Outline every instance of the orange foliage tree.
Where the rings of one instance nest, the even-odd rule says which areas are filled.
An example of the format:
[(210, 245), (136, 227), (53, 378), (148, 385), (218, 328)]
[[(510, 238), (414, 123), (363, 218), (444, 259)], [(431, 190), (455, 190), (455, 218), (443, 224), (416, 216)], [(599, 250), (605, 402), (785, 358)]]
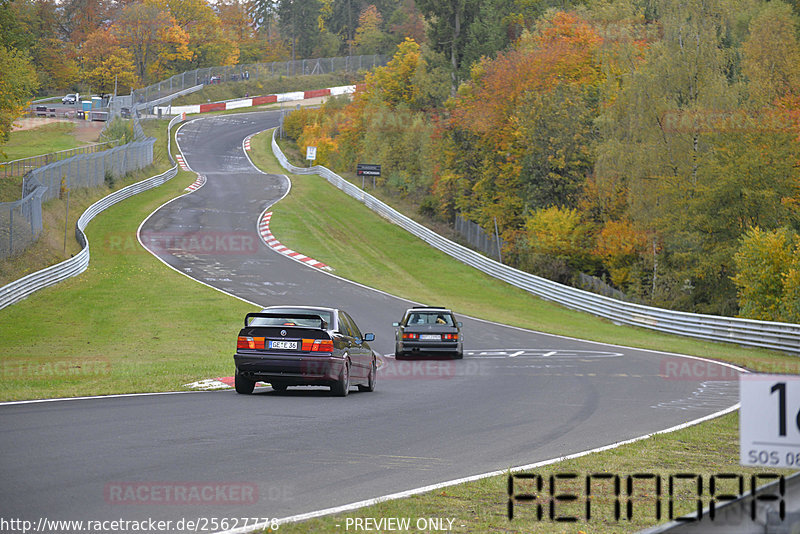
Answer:
[[(592, 165), (592, 121), (597, 113), (597, 89), (603, 78), (596, 53), (602, 39), (589, 24), (574, 13), (558, 12), (540, 22), (534, 33), (523, 35), (514, 48), (493, 60), (485, 59), (473, 66), (471, 81), (461, 87), (458, 96), (450, 104), (451, 120), (449, 126), (452, 152), (448, 163), (451, 173), (443, 177), (460, 185), (449, 188), (461, 194), (452, 201), (456, 208), (486, 227), (496, 218), (507, 240), (523, 225), (525, 212), (557, 205), (573, 207), (577, 204), (577, 194)], [(551, 117), (564, 117), (573, 122), (566, 128)], [(536, 193), (550, 187), (554, 193), (537, 199)]]

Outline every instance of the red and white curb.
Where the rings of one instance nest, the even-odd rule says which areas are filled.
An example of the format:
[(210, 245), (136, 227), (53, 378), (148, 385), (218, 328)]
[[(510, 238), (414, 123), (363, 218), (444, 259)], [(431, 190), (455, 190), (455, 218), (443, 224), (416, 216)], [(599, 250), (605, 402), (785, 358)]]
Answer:
[(185, 191), (192, 192), (197, 190), (203, 186), (206, 182), (206, 177), (201, 175), (198, 175), (198, 177), (196, 181), (186, 188), (185, 187)]
[(234, 385), (234, 377), (222, 377), (224, 378), (207, 379), (183, 385), (186, 387), (197, 390), (205, 390), (228, 389), (232, 388)]
[(249, 136), (245, 138), (244, 143), (244, 148), (246, 151), (250, 151), (251, 149), (251, 137), (253, 136)]
[(175, 156), (179, 165), (182, 169), (188, 171), (192, 171), (186, 163), (182, 155), (183, 154), (178, 154)]
[(274, 237), (269, 228), (272, 212), (265, 212), (258, 226), (259, 232), (265, 244), (277, 252), (313, 267), (332, 272), (332, 268), (325, 264), (302, 254), (294, 251), (283, 245)]
[[(229, 377), (222, 377), (211, 379), (206, 379), (187, 384), (183, 386), (196, 390), (209, 391), (215, 390), (230, 389), (235, 387), (235, 378), (231, 376)], [(264, 386), (271, 385), (267, 382), (257, 382), (257, 385)]]
[(229, 101), (223, 101), (211, 103), (179, 106), (161, 106), (154, 108), (154, 113), (162, 113), (166, 115), (196, 114), (217, 111), (222, 111), (278, 103), (300, 101), (314, 98), (334, 96), (354, 93), (359, 90), (363, 90), (363, 84), (356, 85), (340, 86), (308, 91), (304, 91), (267, 95)]

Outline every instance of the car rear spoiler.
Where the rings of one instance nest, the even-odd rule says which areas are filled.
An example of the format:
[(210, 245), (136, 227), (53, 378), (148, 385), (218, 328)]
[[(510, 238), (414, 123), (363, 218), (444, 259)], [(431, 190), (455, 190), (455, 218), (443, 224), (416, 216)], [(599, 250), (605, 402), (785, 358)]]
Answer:
[(282, 313), (255, 312), (246, 314), (244, 321), (245, 327), (249, 327), (249, 320), (252, 318), (264, 318), (287, 319), (315, 319), (320, 321), (320, 325), (318, 328), (325, 330), (327, 326), (326, 321), (319, 315), (311, 313), (304, 314), (298, 313), (292, 313), (288, 314)]

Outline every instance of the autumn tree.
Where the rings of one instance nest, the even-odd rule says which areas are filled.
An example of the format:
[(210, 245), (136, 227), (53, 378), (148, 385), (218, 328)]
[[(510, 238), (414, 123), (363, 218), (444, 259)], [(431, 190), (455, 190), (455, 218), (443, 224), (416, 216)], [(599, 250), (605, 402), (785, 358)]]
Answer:
[(578, 192), (592, 166), (593, 122), (597, 112), (597, 86), (602, 76), (594, 57), (600, 39), (588, 24), (573, 14), (559, 12), (542, 22), (537, 32), (523, 37), (512, 50), (499, 54), (495, 60), (486, 59), (473, 66), (471, 83), (463, 85), (457, 98), (452, 102), (450, 134), (458, 151), (451, 170), (471, 185), (469, 193), (455, 200), (456, 207), (487, 228), (496, 219), (507, 240), (521, 227), (526, 212), (558, 205), (575, 208)]
[(320, 0), (279, 0), (278, 9), (279, 25), (283, 34), (290, 43), (293, 61), (299, 57), (310, 57), (317, 40), (320, 10), (322, 6)]
[(27, 51), (33, 48), (37, 37), (31, 30), (30, 25), (33, 21), (24, 16), (28, 6), (20, 2), (13, 2), (10, 0), (0, 0), (0, 45), (5, 47), (23, 51)]
[(603, 141), (598, 148), (597, 179), (603, 189), (614, 189), (605, 185), (622, 180), (628, 195), (629, 217), (638, 228), (660, 238), (657, 248), (665, 253), (657, 265), (671, 274), (657, 278), (667, 291), (676, 286), (683, 288), (680, 293), (673, 293), (674, 304), (697, 311), (730, 312), (735, 303), (729, 278), (732, 273), (732, 250), (724, 251), (717, 246), (727, 239), (726, 232), (716, 233), (702, 222), (712, 219), (722, 200), (708, 196), (720, 174), (715, 157), (713, 120), (718, 111), (735, 109), (737, 95), (728, 78), (733, 57), (722, 44), (728, 21), (723, 3), (698, 0), (680, 3), (665, 0), (654, 3), (663, 34), (660, 40), (647, 45), (640, 62), (635, 55), (613, 76), (618, 88), (611, 105), (605, 107), (599, 121)]
[(737, 274), (732, 278), (737, 287), (741, 315), (748, 318), (772, 321), (790, 320), (795, 321), (799, 319), (797, 299), (798, 294), (797, 275), (798, 262), (797, 258), (800, 254), (797, 235), (785, 228), (767, 231), (754, 226), (744, 234), (738, 251), (735, 256)]
[(477, 18), (480, 11), (481, 2), (477, 0), (417, 0), (417, 6), (423, 14), (430, 25), (429, 38), (435, 50), (443, 53), (448, 57), (451, 68), (452, 92), (454, 93), (459, 81), (464, 73), (464, 46), (467, 36), (467, 30)]
[(411, 39), (418, 43), (422, 44), (427, 42), (425, 27), (425, 22), (416, 5), (415, 0), (402, 0), (399, 6), (392, 14), (388, 22), (389, 24), (390, 32), (394, 37), (396, 43), (400, 43), (407, 38)]
[(529, 244), (534, 252), (563, 259), (570, 262), (574, 262), (588, 255), (593, 245), (588, 227), (584, 223), (579, 212), (575, 209), (553, 206), (543, 209), (537, 210), (526, 218), (526, 227)]
[(221, 20), (205, 0), (148, 0), (154, 2), (166, 12), (172, 15), (175, 24), (187, 38), (186, 47), (190, 53), (185, 54), (177, 48), (172, 53), (172, 59), (161, 62), (168, 71), (179, 72), (205, 67), (224, 65), (231, 65), (237, 62), (239, 52), (235, 42), (223, 31)]
[(77, 57), (78, 52), (72, 43), (50, 38), (40, 40), (34, 50), (40, 82), (40, 88), (52, 91), (60, 88), (76, 86), (81, 80), (82, 75)]
[(278, 16), (278, 0), (251, 0), (247, 5), (248, 12), (256, 28), (259, 33), (266, 36), (267, 40), (272, 40), (273, 36), (273, 29), (276, 24)]
[(4, 65), (0, 72), (0, 144), (8, 141), (10, 131), (14, 121), (22, 115), (38, 85), (35, 71), (31, 61), (27, 54), (4, 46), (0, 46), (0, 65)]
[(129, 50), (133, 57), (137, 77), (145, 83), (158, 79), (170, 73), (170, 67), (178, 61), (188, 61), (192, 54), (188, 47), (188, 37), (172, 17), (158, 5), (152, 2), (130, 4), (124, 8), (112, 28), (112, 32), (122, 46)]
[(597, 234), (593, 254), (600, 258), (608, 272), (612, 284), (623, 291), (629, 291), (632, 285), (633, 292), (638, 292), (638, 288), (635, 280), (644, 268), (640, 260), (645, 254), (650, 243), (648, 237), (644, 232), (637, 230), (628, 219), (608, 220)]
[(392, 109), (402, 105), (415, 110), (427, 109), (443, 102), (445, 95), (445, 88), (442, 84), (444, 74), (417, 43), (409, 38), (398, 46), (395, 54), (385, 67), (380, 67), (365, 76), (365, 85), (364, 98), (376, 102), (380, 102)]
[(111, 17), (114, 6), (110, 0), (71, 0), (62, 3), (63, 12), (62, 25), (66, 34), (73, 45), (78, 46), (85, 42), (88, 36), (105, 24)]
[(377, 54), (383, 52), (388, 42), (388, 36), (382, 29), (383, 18), (374, 5), (370, 5), (359, 15), (359, 23), (353, 41), (354, 51), (356, 54), (367, 55)]
[(764, 5), (760, 12), (750, 23), (749, 36), (742, 47), (742, 70), (749, 80), (748, 92), (756, 105), (772, 104), (777, 98), (792, 94), (800, 94), (800, 45), (797, 40), (797, 28), (791, 6), (779, 1), (773, 1)]
[(83, 68), (93, 90), (103, 94), (126, 94), (137, 85), (133, 55), (129, 50), (121, 47), (116, 37), (112, 32), (100, 29), (94, 32), (88, 36), (82, 49), (84, 63)]

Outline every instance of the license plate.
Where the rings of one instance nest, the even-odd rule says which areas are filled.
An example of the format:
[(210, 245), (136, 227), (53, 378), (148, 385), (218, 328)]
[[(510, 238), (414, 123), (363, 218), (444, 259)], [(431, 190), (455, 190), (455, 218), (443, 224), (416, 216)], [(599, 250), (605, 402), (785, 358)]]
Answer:
[(269, 340), (269, 349), (292, 350), (297, 350), (298, 345), (297, 341)]
[(441, 336), (439, 335), (427, 334), (421, 334), (420, 336), (420, 340), (423, 341), (437, 341), (441, 340)]

